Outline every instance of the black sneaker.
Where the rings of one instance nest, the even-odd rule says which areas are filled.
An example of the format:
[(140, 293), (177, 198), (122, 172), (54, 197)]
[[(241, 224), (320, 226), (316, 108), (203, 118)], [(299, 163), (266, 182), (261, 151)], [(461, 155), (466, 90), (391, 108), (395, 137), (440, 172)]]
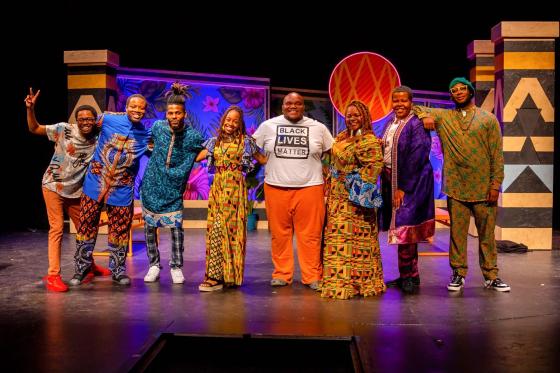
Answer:
[(386, 282), (386, 286), (390, 288), (394, 288), (396, 287), (400, 288), (401, 287), (402, 279), (400, 277), (393, 280), (389, 281)]
[(403, 280), (402, 278), (401, 286), (400, 286), (403, 292), (409, 294), (413, 293), (417, 285), (414, 284), (414, 278), (404, 278)]
[(68, 283), (72, 286), (77, 286), (82, 284), (86, 284), (92, 281), (94, 277), (94, 275), (92, 272), (88, 271), (88, 272), (82, 274), (76, 273), (74, 275), (70, 281)]
[[(393, 280), (386, 282), (386, 286), (391, 288), (392, 287), (396, 287), (401, 288), (402, 286), (403, 278), (400, 277)], [(418, 276), (414, 277), (409, 278), (412, 280), (412, 284), (417, 287), (420, 286), (420, 277)]]
[(459, 275), (458, 273), (454, 273), (451, 278), (451, 282), (447, 285), (447, 289), (450, 291), (460, 291), (464, 286), (465, 281), (463, 276)]
[(510, 286), (503, 282), (500, 278), (497, 278), (493, 280), (486, 280), (485, 283), (485, 287), (489, 289), (493, 289), (497, 291), (504, 292), (508, 292), (511, 290)]
[(124, 274), (121, 274), (115, 277), (114, 275), (112, 278), (113, 282), (114, 282), (120, 285), (129, 285), (131, 284), (131, 280), (128, 276)]

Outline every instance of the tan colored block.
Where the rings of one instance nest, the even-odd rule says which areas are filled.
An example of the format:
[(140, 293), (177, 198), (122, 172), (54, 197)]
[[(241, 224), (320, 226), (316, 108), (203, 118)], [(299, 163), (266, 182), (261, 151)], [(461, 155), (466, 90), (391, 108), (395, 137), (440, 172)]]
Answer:
[(499, 195), (501, 199), (500, 207), (512, 207), (535, 208), (549, 208), (553, 207), (553, 193), (503, 193)]
[(532, 136), (531, 139), (532, 142), (534, 147), (537, 152), (553, 152), (554, 150), (554, 137), (549, 137), (551, 136), (544, 137)]
[(526, 136), (504, 136), (503, 139), (503, 151), (511, 151), (509, 152), (518, 151), (516, 152), (521, 151), (522, 148), (527, 138)]
[(491, 40), (495, 43), (500, 40), (506, 38), (556, 38), (560, 36), (559, 26), (559, 22), (519, 22), (505, 21), (499, 23), (492, 28), (491, 33)]
[(104, 74), (87, 74), (83, 75), (68, 75), (68, 89), (110, 89), (117, 90), (117, 85), (115, 77)]
[(70, 65), (106, 65), (114, 67), (119, 66), (119, 55), (109, 50), (79, 50), (77, 51), (64, 51), (64, 63)]
[(184, 220), (183, 223), (183, 228), (200, 229), (206, 229), (207, 227), (207, 221), (205, 220)]
[(503, 59), (503, 69), (510, 69), (521, 70), (525, 69), (530, 70), (538, 70), (542, 69), (549, 70), (554, 70), (555, 66), (555, 59), (554, 52), (506, 52), (501, 55)]
[(489, 81), (492, 82), (495, 80), (494, 75), (494, 67), (492, 66), (476, 66), (471, 69), (470, 74), (470, 80), (473, 82)]
[(508, 240), (519, 243), (523, 243), (531, 250), (552, 250), (552, 228), (506, 228), (496, 227), (495, 236), (497, 240)]
[(490, 55), (490, 56), (494, 55), (494, 43), (490, 40), (474, 40), (468, 44), (467, 49), (467, 58), (472, 59), (482, 54)]
[(183, 203), (184, 208), (208, 208), (208, 200), (184, 200)]

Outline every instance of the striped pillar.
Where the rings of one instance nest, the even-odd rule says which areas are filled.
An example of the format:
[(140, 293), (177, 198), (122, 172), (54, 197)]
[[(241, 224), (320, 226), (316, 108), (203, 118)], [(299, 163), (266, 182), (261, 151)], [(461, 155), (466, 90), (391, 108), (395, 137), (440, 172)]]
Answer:
[(82, 50), (78, 51), (64, 51), (64, 62), (67, 66), (68, 90), (68, 108), (69, 122), (75, 122), (74, 117), (74, 112), (77, 107), (85, 104), (90, 105), (97, 109), (99, 113), (106, 111), (115, 111), (118, 97), (117, 90), (116, 73), (116, 69), (119, 65), (119, 55), (108, 50)]
[(559, 35), (559, 22), (501, 22), (492, 28), (492, 40), (495, 46), (495, 114), (503, 127), (505, 174), (499, 206), (496, 234), (497, 239), (508, 240), (525, 243), (530, 249), (551, 250), (552, 246), (553, 163), (554, 155), (554, 104), (555, 82), (555, 40)]
[(476, 91), (475, 98), (476, 105), (489, 112), (493, 112), (494, 106), (494, 44), (489, 40), (475, 40), (467, 46), (467, 57), (471, 63), (470, 76), (470, 80), (475, 86)]

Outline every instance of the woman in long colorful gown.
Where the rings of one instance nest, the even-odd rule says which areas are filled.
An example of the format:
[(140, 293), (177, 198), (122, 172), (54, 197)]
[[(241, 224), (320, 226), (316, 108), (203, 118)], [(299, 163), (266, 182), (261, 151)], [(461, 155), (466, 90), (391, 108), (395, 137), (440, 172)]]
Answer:
[(365, 189), (375, 190), (378, 177), (381, 171), (383, 158), (380, 143), (372, 131), (371, 118), (367, 106), (360, 101), (354, 100), (348, 106), (345, 114), (347, 128), (336, 137), (331, 154), (331, 171), (327, 202), (327, 223), (324, 236), (325, 244), (323, 252), (323, 279), (321, 287), (321, 297), (347, 299), (357, 295), (368, 296), (378, 295), (385, 291), (379, 243), (376, 210), (380, 198), (364, 203), (367, 207), (349, 201), (349, 192), (344, 184), (348, 175), (356, 172), (354, 178), (359, 177)]
[(199, 290), (205, 292), (220, 290), (225, 286), (241, 286), (243, 279), (246, 242), (246, 231), (248, 204), (247, 188), (245, 174), (253, 169), (253, 157), (262, 164), (266, 163), (266, 159), (260, 152), (254, 141), (246, 132), (242, 109), (237, 106), (230, 106), (221, 118), (217, 137), (210, 138), (204, 144), (205, 149), (198, 155), (197, 160), (208, 159), (208, 166), (215, 169), (215, 174), (209, 197), (206, 239), (206, 255), (205, 280), (199, 285)]

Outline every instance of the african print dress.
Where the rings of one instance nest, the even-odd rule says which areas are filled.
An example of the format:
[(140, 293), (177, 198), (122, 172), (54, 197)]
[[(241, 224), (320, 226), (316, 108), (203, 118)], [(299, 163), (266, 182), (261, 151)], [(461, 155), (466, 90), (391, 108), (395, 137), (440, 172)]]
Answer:
[(245, 137), (244, 141), (240, 143), (235, 142), (216, 144), (216, 137), (207, 140), (204, 146), (208, 149), (209, 169), (215, 168), (215, 174), (209, 197), (206, 242), (206, 263), (205, 278), (220, 281), (227, 285), (241, 286), (243, 278), (245, 256), (248, 201), (245, 173), (253, 169), (252, 155), (259, 150), (254, 142), (250, 137)]
[(345, 176), (352, 171), (358, 171), (363, 182), (376, 183), (381, 170), (383, 157), (379, 140), (372, 134), (348, 138), (344, 130), (336, 139), (332, 149), (332, 164), (327, 203), (327, 223), (324, 236), (325, 244), (323, 252), (323, 276), (321, 297), (347, 299), (357, 295), (370, 296), (379, 294), (385, 290), (378, 237), (378, 229), (375, 208), (362, 207), (349, 201), (349, 194), (345, 186)]

